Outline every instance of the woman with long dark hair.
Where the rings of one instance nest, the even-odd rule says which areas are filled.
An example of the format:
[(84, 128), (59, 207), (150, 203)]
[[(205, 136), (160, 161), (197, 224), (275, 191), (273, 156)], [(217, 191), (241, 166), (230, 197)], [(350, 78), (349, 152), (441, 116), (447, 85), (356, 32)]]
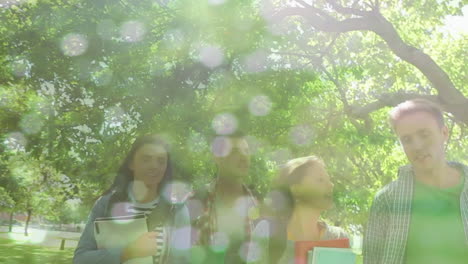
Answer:
[[(153, 263), (183, 263), (189, 261), (190, 236), (191, 232), (190, 221), (187, 208), (182, 204), (176, 204), (171, 201), (171, 191), (169, 185), (172, 180), (172, 165), (167, 144), (156, 135), (146, 135), (136, 139), (123, 162), (111, 187), (98, 199), (93, 208), (74, 254), (74, 264), (119, 264), (133, 259), (153, 256)], [(135, 240), (120, 248), (98, 248), (95, 236), (94, 224), (97, 218), (108, 217), (130, 216), (143, 213), (148, 219), (148, 232), (142, 234)]]
[(265, 263), (294, 263), (294, 242), (299, 241), (308, 241), (329, 240), (343, 238), (347, 238), (347, 234), (341, 228), (329, 225), (320, 219), (321, 213), (329, 209), (333, 206), (333, 185), (327, 172), (323, 161), (317, 157), (313, 156), (307, 156), (294, 159), (287, 162), (281, 169), (279, 175), (275, 180), (273, 184), (273, 189), (267, 198), (266, 206), (270, 212), (270, 217), (258, 224), (256, 229), (269, 232), (270, 236), (262, 241)]

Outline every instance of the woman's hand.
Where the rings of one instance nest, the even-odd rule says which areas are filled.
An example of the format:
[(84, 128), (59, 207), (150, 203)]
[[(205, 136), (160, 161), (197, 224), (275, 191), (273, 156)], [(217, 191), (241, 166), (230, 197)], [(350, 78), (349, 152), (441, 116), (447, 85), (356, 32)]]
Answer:
[(157, 248), (156, 238), (157, 236), (157, 232), (148, 232), (141, 235), (134, 241), (129, 244), (123, 251), (121, 257), (121, 261), (124, 262), (130, 259), (155, 255)]

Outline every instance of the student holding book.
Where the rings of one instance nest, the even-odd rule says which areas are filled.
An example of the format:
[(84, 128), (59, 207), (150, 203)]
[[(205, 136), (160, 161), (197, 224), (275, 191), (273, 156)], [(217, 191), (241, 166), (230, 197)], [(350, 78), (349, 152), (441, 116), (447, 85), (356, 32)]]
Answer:
[[(147, 135), (136, 139), (121, 166), (111, 188), (98, 199), (93, 208), (74, 254), (73, 264), (115, 264), (131, 262), (135, 259), (152, 256), (152, 263), (189, 263), (190, 238), (191, 233), (190, 222), (187, 208), (182, 204), (174, 204), (161, 194), (172, 180), (172, 166), (168, 147), (163, 140), (153, 135)], [(136, 239), (121, 247), (115, 248), (103, 248), (97, 244), (95, 233), (95, 220), (105, 217), (117, 217), (144, 214), (148, 217), (147, 224), (147, 232), (137, 235)], [(114, 232), (120, 232), (117, 228)]]
[[(323, 161), (317, 157), (313, 156), (307, 156), (294, 159), (287, 162), (280, 171), (279, 176), (275, 181), (273, 190), (270, 193), (265, 203), (268, 210), (272, 212), (272, 217), (267, 218), (259, 222), (255, 229), (254, 234), (263, 250), (263, 254), (262, 263), (295, 263), (294, 246), (296, 241), (309, 241), (332, 240), (344, 238), (349, 238), (344, 230), (338, 227), (328, 225), (319, 219), (322, 212), (332, 207), (333, 203), (333, 185), (327, 172)], [(265, 231), (270, 235), (266, 237), (262, 237)]]

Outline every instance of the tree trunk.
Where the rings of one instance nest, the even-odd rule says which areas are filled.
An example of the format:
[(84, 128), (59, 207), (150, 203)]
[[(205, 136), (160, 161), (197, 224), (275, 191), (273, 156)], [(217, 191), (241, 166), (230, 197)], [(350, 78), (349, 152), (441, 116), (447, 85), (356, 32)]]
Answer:
[(32, 213), (32, 209), (28, 209), (27, 212), (27, 218), (25, 228), (25, 236), (28, 236), (28, 228)]
[(10, 212), (9, 223), (9, 231), (7, 232), (12, 232), (13, 224), (13, 219), (14, 213), (12, 212)]

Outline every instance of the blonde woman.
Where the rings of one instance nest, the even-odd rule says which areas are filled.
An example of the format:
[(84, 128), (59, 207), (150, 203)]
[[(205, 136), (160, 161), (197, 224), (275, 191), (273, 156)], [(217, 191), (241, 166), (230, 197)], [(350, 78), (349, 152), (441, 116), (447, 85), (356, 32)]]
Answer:
[(333, 184), (325, 168), (324, 162), (319, 158), (315, 156), (308, 156), (294, 159), (287, 162), (281, 169), (279, 175), (274, 182), (274, 188), (265, 202), (267, 207), (271, 212), (272, 217), (258, 223), (255, 233), (262, 237), (260, 234), (269, 233), (267, 237), (259, 240), (263, 250), (262, 263), (294, 263), (294, 242), (299, 241), (307, 241), (330, 240), (348, 237), (344, 230), (338, 227), (328, 225), (320, 219), (321, 213), (329, 209), (333, 206)]

